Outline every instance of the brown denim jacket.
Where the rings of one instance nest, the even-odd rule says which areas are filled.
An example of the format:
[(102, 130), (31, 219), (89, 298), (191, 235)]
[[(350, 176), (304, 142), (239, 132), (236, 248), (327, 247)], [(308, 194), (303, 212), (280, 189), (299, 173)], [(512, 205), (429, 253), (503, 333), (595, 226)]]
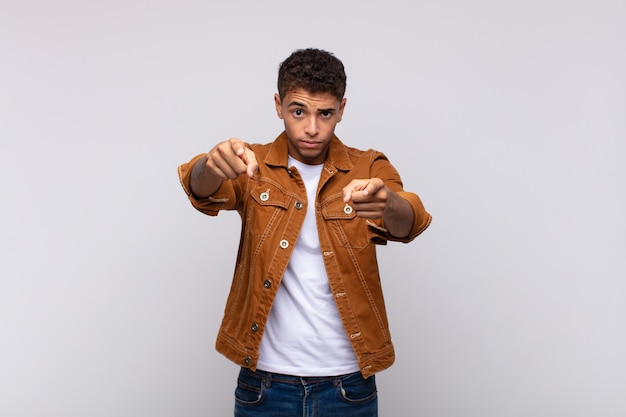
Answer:
[[(251, 180), (244, 174), (235, 180), (223, 182), (218, 191), (208, 198), (195, 198), (190, 189), (190, 176), (193, 165), (205, 155), (199, 155), (179, 167), (178, 172), (183, 187), (194, 207), (204, 213), (215, 217), (221, 210), (237, 210), (242, 220), (242, 230), (234, 275), (216, 345), (217, 350), (231, 360), (244, 367), (256, 369), (260, 344), (271, 307), (305, 217), (307, 204), (315, 204), (316, 219), (323, 258), (328, 277), (346, 333), (357, 356), (362, 375), (366, 378), (392, 365), (395, 356), (389, 330), (376, 257), (375, 244), (385, 244), (389, 240), (409, 242), (427, 228), (431, 220), (417, 195), (403, 190), (399, 174), (382, 153), (371, 150), (364, 151), (345, 146), (336, 136), (332, 140), (319, 183), (316, 202), (308, 202), (304, 185), (297, 169), (287, 166), (288, 147), (284, 131), (273, 143), (248, 145), (255, 153), (260, 168)], [(365, 179), (374, 177), (382, 179), (387, 187), (398, 193), (412, 205), (415, 221), (407, 238), (396, 238), (388, 233), (382, 221), (359, 218), (351, 207), (343, 202), (342, 190), (352, 179)]]

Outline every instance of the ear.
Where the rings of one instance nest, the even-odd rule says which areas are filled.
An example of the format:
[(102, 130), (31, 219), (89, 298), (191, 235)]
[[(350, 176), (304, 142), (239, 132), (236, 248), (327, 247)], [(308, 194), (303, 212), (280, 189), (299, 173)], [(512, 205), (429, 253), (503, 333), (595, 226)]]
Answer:
[(275, 106), (277, 114), (277, 116), (281, 119), (283, 119), (282, 108), (282, 102), (280, 97), (278, 93), (277, 92), (274, 96)]
[(338, 114), (338, 119), (337, 123), (341, 122), (343, 114), (347, 100), (346, 98), (343, 98), (341, 101)]

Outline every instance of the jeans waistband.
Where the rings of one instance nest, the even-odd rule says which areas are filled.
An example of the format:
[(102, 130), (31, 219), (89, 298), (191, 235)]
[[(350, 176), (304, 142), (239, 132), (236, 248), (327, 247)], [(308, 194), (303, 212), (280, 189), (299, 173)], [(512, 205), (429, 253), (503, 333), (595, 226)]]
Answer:
[(348, 374), (332, 376), (299, 376), (274, 373), (258, 369), (255, 372), (243, 367), (244, 370), (255, 374), (265, 379), (268, 383), (277, 382), (298, 385), (303, 385), (326, 382), (331, 382), (334, 384), (338, 384), (341, 379), (356, 374), (360, 374), (360, 371)]

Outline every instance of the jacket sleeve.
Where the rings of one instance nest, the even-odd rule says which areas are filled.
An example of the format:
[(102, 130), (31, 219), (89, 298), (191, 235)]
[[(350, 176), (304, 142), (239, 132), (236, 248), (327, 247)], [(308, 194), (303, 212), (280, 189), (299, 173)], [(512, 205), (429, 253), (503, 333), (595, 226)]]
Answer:
[(192, 193), (190, 184), (192, 168), (197, 162), (205, 156), (205, 154), (200, 154), (191, 159), (189, 162), (183, 164), (178, 167), (178, 175), (182, 187), (194, 208), (207, 215), (216, 216), (220, 210), (234, 210), (239, 208), (241, 200), (241, 194), (242, 186), (245, 187), (242, 183), (245, 179), (245, 175), (240, 176), (237, 180), (223, 181), (219, 189), (210, 196), (202, 198), (197, 197)]

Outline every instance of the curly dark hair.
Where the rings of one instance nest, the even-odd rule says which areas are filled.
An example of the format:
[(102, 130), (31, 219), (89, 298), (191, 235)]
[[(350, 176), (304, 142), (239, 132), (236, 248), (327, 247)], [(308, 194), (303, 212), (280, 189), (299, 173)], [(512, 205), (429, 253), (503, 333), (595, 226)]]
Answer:
[(278, 80), (278, 91), (282, 100), (289, 91), (301, 88), (312, 94), (323, 93), (330, 93), (339, 100), (343, 99), (346, 87), (346, 76), (343, 63), (331, 53), (320, 49), (309, 48), (296, 50), (284, 61), (279, 65)]

